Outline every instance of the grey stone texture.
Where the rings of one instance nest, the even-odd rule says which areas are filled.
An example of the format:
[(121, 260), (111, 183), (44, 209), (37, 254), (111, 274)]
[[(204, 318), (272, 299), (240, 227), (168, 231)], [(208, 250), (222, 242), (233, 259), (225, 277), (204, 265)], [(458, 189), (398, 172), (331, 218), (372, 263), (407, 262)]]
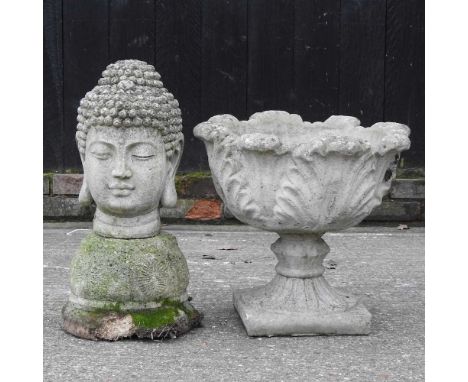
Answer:
[(160, 76), (153, 66), (138, 60), (121, 60), (107, 66), (97, 84), (80, 102), (78, 110), (76, 139), (83, 167), (84, 176), (79, 195), (80, 202), (85, 205), (90, 205), (93, 200), (97, 206), (92, 229), (101, 236), (127, 239), (151, 237), (159, 233), (160, 225), (159, 207), (175, 207), (177, 199), (175, 187), (175, 175), (182, 155), (183, 141), (181, 113), (178, 102), (170, 92), (164, 87)]
[(176, 207), (170, 208), (164, 208), (164, 207), (160, 209), (160, 214), (161, 218), (170, 219), (184, 219), (185, 216), (190, 209), (195, 204), (195, 200), (189, 199), (178, 199)]
[(223, 214), (226, 219), (235, 219), (235, 217), (230, 211), (228, 207), (224, 204), (223, 207)]
[(409, 148), (409, 128), (404, 125), (388, 122), (377, 123), (368, 128), (363, 128), (357, 118), (346, 116), (333, 116), (322, 122), (307, 123), (298, 115), (280, 111), (267, 111), (253, 114), (248, 121), (240, 121), (230, 115), (218, 115), (194, 127), (194, 135), (205, 142), (214, 183), (221, 198), (233, 215), (243, 222), (257, 227), (278, 232), (322, 232), (350, 227), (362, 221), (379, 204), (390, 189), (391, 181), (396, 175), (396, 159), (400, 152)]
[(390, 191), (390, 197), (393, 198), (422, 199), (426, 198), (425, 197), (425, 179), (396, 179), (393, 183), (392, 187)]
[(188, 304), (186, 292), (189, 278), (186, 260), (181, 252), (173, 235), (162, 232), (156, 236), (144, 239), (121, 239), (107, 238), (91, 233), (82, 240), (80, 248), (71, 263), (71, 293), (69, 301), (63, 311), (65, 330), (81, 338), (114, 340), (133, 336), (154, 338), (163, 337), (175, 337), (200, 324), (201, 316)]
[(49, 176), (47, 175), (43, 175), (43, 195), (45, 195), (49, 194), (50, 190), (49, 181)]
[(306, 122), (298, 115), (280, 111), (266, 111), (253, 114), (248, 121), (240, 121), (232, 115), (218, 115), (194, 127), (194, 135), (205, 143), (214, 184), (219, 195), (234, 216), (246, 224), (277, 233), (281, 236), (271, 247), (278, 259), (275, 278), (262, 287), (234, 291), (234, 304), (249, 335), (253, 336), (343, 334), (369, 334), (371, 315), (359, 299), (347, 292), (331, 287), (323, 276), (323, 261), (330, 249), (321, 237), (325, 232), (342, 230), (358, 224), (377, 207), (388, 192), (395, 177), (399, 154), (410, 147), (408, 127), (399, 123), (381, 122), (364, 129), (357, 118), (346, 116), (332, 116), (323, 122)]
[(76, 139), (85, 175), (54, 177), (53, 193), (76, 194), (80, 185), (78, 200), (84, 207), (96, 206), (93, 222), (93, 232), (84, 239), (71, 264), (70, 297), (63, 309), (64, 329), (71, 334), (82, 338), (96, 340), (115, 340), (132, 337), (159, 338), (176, 337), (199, 325), (202, 317), (190, 304), (186, 293), (189, 277), (186, 261), (172, 235), (160, 232), (159, 207), (176, 207), (175, 175), (182, 153), (183, 141), (181, 112), (173, 95), (165, 88), (153, 66), (137, 60), (121, 60), (107, 66), (95, 87), (84, 96), (78, 109)]
[[(62, 331), (60, 309), (68, 298), (69, 264), (81, 241), (90, 231), (77, 230), (90, 223), (82, 223), (75, 227), (68, 222), (65, 228), (45, 228), (44, 233), (44, 318), (43, 322), (44, 380), (53, 382), (92, 381), (96, 382), (159, 381), (277, 381), (424, 382), (424, 229), (417, 228), (401, 231), (395, 228), (361, 227), (338, 233), (325, 234), (324, 238), (332, 249), (324, 272), (331, 285), (338, 287), (345, 286), (353, 294), (363, 296), (363, 302), (373, 315), (371, 330), (369, 336), (262, 337), (252, 338), (247, 336), (241, 320), (232, 305), (232, 290), (262, 286), (275, 275), (274, 267), (277, 261), (269, 246), (278, 238), (276, 234), (253, 229), (247, 226), (169, 226), (163, 228), (176, 236), (181, 250), (186, 256), (191, 277), (188, 291), (196, 308), (204, 312), (203, 326), (189, 332), (175, 341), (147, 341), (93, 342), (70, 336)], [(48, 223), (48, 227), (61, 227), (58, 223)]]
[(52, 190), (53, 194), (60, 195), (79, 195), (82, 186), (83, 180), (83, 174), (53, 174), (52, 177)]
[(360, 301), (347, 292), (333, 288), (323, 276), (324, 270), (323, 261), (330, 249), (324, 240), (318, 236), (289, 234), (285, 235), (281, 233), (279, 239), (270, 246), (278, 259), (275, 269), (277, 273), (269, 283), (263, 286), (249, 289), (235, 290), (233, 297), (234, 305), (243, 321), (248, 334), (254, 336), (292, 335), (296, 336), (324, 334), (331, 335), (369, 334), (371, 315)]
[(422, 216), (421, 205), (418, 201), (410, 201), (388, 200), (384, 200), (381, 205), (377, 206), (372, 212), (366, 219), (368, 221), (400, 221), (404, 222), (408, 221), (416, 221), (423, 220)]
[[(364, 220), (370, 222), (413, 222), (424, 221), (424, 201), (416, 200), (383, 199), (382, 204), (374, 208), (372, 211)], [(224, 206), (224, 215), (225, 219), (235, 219), (234, 215), (229, 210), (227, 206)]]
[(151, 238), (132, 240), (105, 238), (93, 233), (84, 238), (76, 255), (73, 259), (71, 266), (71, 293), (76, 297), (89, 300), (104, 301), (132, 301), (140, 304), (149, 303), (165, 298), (178, 299), (185, 294), (189, 279), (186, 261), (179, 249), (175, 237), (167, 233), (161, 232), (160, 234)]
[(56, 219), (69, 219), (71, 218), (91, 220), (94, 216), (95, 206), (91, 205), (83, 206), (77, 198), (62, 196), (43, 196), (43, 213), (45, 218)]

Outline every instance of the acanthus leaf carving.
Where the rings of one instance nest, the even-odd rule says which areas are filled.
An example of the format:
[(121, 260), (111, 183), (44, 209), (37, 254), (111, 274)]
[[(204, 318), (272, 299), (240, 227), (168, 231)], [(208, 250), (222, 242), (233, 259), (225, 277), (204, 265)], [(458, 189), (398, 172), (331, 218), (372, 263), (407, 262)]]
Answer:
[(223, 191), (224, 196), (224, 200), (233, 213), (238, 209), (247, 219), (260, 219), (260, 210), (256, 203), (252, 198), (252, 193), (249, 189), (249, 185), (248, 181), (242, 174), (242, 166), (240, 161), (234, 157), (234, 150), (220, 142), (215, 144), (216, 153), (215, 158), (223, 158), (220, 163), (217, 173), (217, 178)]

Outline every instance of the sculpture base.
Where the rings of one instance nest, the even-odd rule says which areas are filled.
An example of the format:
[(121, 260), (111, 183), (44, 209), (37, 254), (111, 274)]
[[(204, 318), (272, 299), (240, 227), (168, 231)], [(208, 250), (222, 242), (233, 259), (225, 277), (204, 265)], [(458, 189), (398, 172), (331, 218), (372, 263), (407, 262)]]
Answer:
[(131, 337), (146, 338), (154, 340), (169, 338), (175, 338), (196, 327), (200, 326), (202, 316), (189, 302), (167, 301), (160, 303), (158, 308), (139, 310), (119, 310), (117, 305), (106, 309), (102, 308), (90, 309), (84, 308), (69, 301), (62, 310), (63, 320), (63, 327), (66, 332), (78, 337), (91, 340), (106, 340), (113, 341)]
[(186, 290), (189, 279), (187, 263), (173, 235), (162, 232), (157, 236), (141, 239), (122, 239), (108, 238), (92, 233), (84, 238), (78, 252), (72, 260), (71, 269), (71, 293), (68, 302), (63, 309), (63, 327), (67, 332), (82, 338), (96, 340), (114, 340), (134, 336), (153, 339), (172, 338), (184, 333), (200, 324), (202, 316), (188, 301)]
[(272, 281), (265, 286), (235, 291), (233, 297), (234, 306), (240, 316), (249, 336), (299, 336), (322, 335), (365, 335), (370, 333), (371, 314), (363, 305), (351, 296), (341, 293), (330, 286), (322, 276), (308, 279), (292, 278), (276, 275)]

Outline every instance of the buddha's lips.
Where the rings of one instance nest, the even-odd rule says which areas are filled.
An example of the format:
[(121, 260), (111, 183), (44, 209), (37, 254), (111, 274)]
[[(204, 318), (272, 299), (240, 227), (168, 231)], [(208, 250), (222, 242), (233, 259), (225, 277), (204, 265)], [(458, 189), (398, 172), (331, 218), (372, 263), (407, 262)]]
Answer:
[(135, 188), (135, 186), (130, 184), (123, 183), (115, 184), (114, 183), (107, 186), (112, 190), (134, 190)]

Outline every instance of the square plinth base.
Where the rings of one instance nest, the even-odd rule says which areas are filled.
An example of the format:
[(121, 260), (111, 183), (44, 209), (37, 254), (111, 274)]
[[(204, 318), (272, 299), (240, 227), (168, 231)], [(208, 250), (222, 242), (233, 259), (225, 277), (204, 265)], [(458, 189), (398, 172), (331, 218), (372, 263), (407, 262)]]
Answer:
[(303, 312), (287, 311), (281, 311), (281, 307), (277, 309), (268, 310), (256, 304), (248, 297), (250, 289), (234, 290), (233, 299), (234, 305), (244, 325), (249, 336), (301, 336), (324, 335), (366, 335), (370, 333), (371, 313), (366, 309), (362, 303), (358, 303), (350, 309), (343, 312), (327, 312), (327, 313), (312, 311)]

